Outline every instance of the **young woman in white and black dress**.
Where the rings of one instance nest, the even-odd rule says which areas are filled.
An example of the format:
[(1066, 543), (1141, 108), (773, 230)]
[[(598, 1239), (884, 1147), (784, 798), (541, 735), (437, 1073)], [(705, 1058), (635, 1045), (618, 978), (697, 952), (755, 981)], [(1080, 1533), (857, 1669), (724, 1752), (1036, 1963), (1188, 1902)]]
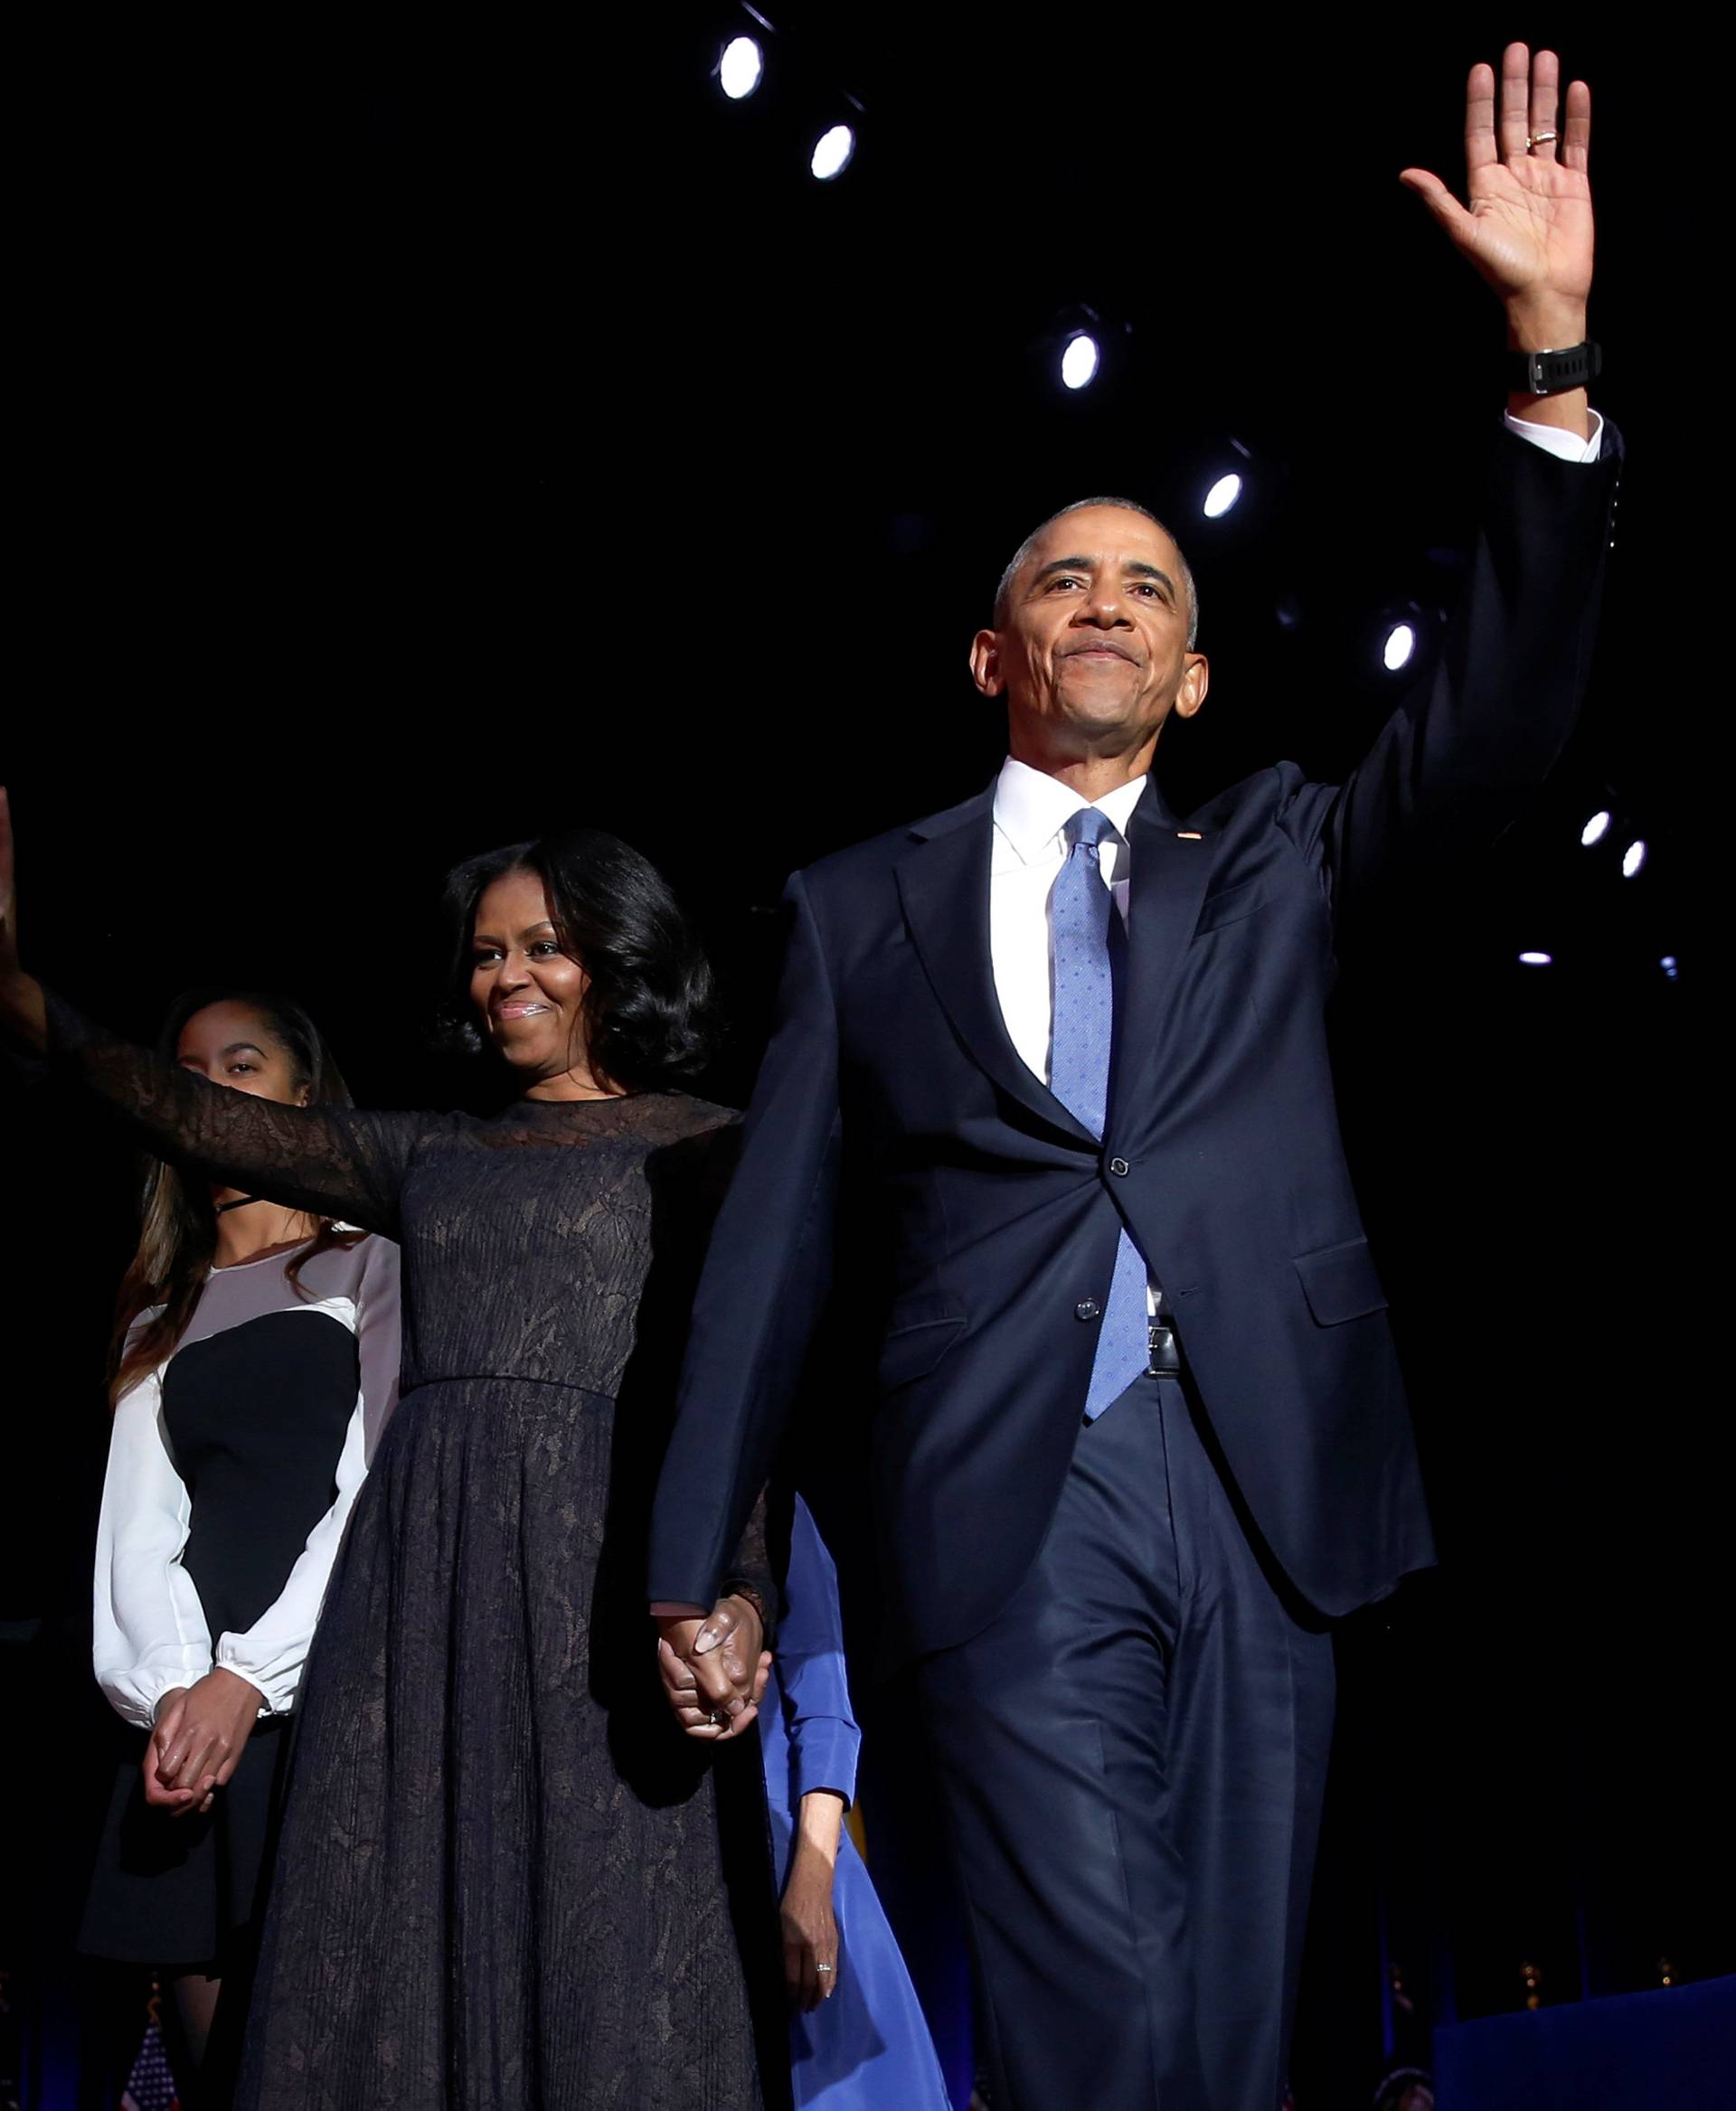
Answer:
[[(514, 1099), (495, 1118), (282, 1107), (214, 1088), (91, 1028), (18, 966), (5, 809), (0, 794), (0, 1024), (117, 1107), (162, 1155), (288, 1207), (334, 1214), (401, 1241), (405, 1315), (400, 1399), (351, 1516), (306, 1679), (290, 1791), (250, 2019), (240, 2101), (260, 2111), (743, 2111), (788, 2100), (788, 2067), (777, 1917), (751, 1702), (725, 1700), (712, 1742), (684, 1739), (666, 1709), (647, 1642), (645, 1537), (694, 1284), (736, 1116), (680, 1089), (705, 1056), (710, 974), (665, 882), (625, 843), (590, 830), (472, 860), (449, 883), (455, 1018), (501, 1062)], [(750, 1692), (770, 1590), (761, 1531), (712, 1615), (734, 1684)], [(397, 972), (390, 930), (377, 938), (384, 989)]]
[[(119, 1764), (81, 1923), (80, 1946), (88, 1955), (154, 1965), (171, 1996), (170, 2025), (184, 2104), (225, 2104), (286, 1776), (286, 1735), (338, 1541), (395, 1395), (399, 1357), (399, 1256), (389, 1241), (152, 1161), (146, 1178), (139, 1246), (123, 1282), (118, 1315), (111, 1441), (99, 1522), (93, 1604), (94, 1664), (99, 1684), (139, 1739)], [(172, 1007), (157, 1047), (159, 1059), (234, 1091), (288, 1106), (348, 1104), (343, 1081), (307, 1013), (280, 995), (215, 991), (186, 996)], [(223, 2032), (212, 2041), (220, 1991), (229, 1984)]]

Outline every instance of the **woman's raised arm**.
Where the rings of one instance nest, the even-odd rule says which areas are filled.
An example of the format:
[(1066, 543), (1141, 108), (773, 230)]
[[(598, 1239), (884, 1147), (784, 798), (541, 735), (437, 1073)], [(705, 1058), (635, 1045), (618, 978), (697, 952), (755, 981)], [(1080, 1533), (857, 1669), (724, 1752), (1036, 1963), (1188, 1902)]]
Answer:
[(450, 1117), (288, 1106), (218, 1086), (156, 1058), (95, 1024), (24, 970), (18, 954), (14, 854), (5, 793), (0, 788), (0, 1031), (28, 1052), (46, 1058), (53, 1070), (74, 1078), (122, 1117), (151, 1152), (207, 1176), (288, 1206), (345, 1219), (365, 1229), (397, 1236), (399, 1192), (411, 1154), (421, 1137), (450, 1125)]

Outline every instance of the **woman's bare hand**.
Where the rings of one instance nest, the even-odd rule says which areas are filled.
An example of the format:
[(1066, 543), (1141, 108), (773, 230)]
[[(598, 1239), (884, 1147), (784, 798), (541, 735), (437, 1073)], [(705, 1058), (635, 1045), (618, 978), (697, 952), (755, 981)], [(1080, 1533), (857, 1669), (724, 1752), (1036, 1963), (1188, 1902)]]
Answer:
[(798, 1838), (779, 1908), (787, 1987), (792, 2005), (810, 2012), (835, 1993), (838, 1983), (839, 1941), (834, 1906), (834, 1863), (807, 1840)]
[(142, 1785), (147, 1805), (167, 1811), (173, 1815), (181, 1815), (193, 1809), (206, 1810), (211, 1807), (214, 1792), (199, 1793), (173, 1787), (160, 1770), (160, 1761), (175, 1739), (184, 1709), (188, 1688), (175, 1688), (165, 1693), (157, 1704), (156, 1721), (141, 1763)]
[[(224, 1668), (216, 1667), (186, 1690), (173, 1711), (163, 1711), (152, 1740), (158, 1780), (170, 1790), (194, 1795), (200, 1809), (209, 1808), (215, 1790), (230, 1781), (258, 1718), (260, 1693), (249, 1681)], [(175, 1814), (181, 1814), (193, 1805), (184, 1803)]]

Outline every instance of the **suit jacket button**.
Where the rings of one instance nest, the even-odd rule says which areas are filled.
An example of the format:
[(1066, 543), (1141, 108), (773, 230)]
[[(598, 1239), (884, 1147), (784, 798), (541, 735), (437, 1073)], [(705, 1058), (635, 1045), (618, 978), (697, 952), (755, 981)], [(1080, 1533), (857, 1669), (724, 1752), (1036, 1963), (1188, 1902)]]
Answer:
[(1111, 1173), (1118, 1176), (1125, 1176), (1130, 1172), (1129, 1163), (1123, 1158), (1118, 1157), (1109, 1161), (1109, 1169)]
[(1095, 1300), (1088, 1298), (1077, 1303), (1075, 1309), (1075, 1317), (1080, 1321), (1091, 1321), (1100, 1316), (1100, 1307)]

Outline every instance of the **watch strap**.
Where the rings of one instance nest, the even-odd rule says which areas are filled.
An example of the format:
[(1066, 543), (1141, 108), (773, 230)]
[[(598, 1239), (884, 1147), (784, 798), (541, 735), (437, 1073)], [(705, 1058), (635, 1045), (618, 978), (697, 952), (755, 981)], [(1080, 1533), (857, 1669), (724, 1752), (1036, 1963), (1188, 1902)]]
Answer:
[(1601, 347), (1589, 339), (1569, 349), (1509, 353), (1509, 387), (1512, 392), (1543, 398), (1582, 387), (1596, 380), (1601, 372)]

